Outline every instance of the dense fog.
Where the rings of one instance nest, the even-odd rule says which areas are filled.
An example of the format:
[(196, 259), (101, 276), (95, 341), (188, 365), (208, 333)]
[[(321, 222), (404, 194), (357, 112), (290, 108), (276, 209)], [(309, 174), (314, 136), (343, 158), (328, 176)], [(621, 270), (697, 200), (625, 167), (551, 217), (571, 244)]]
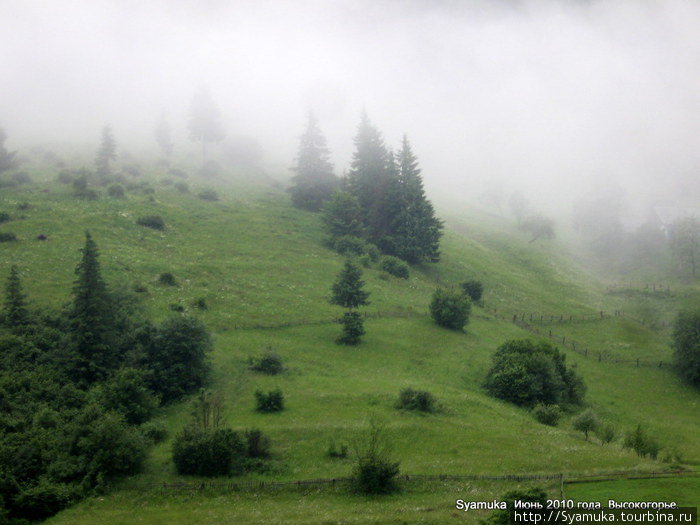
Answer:
[(315, 1), (49, 1), (0, 2), (0, 125), (7, 131), (10, 150), (42, 143), (95, 148), (103, 125), (110, 122), (120, 146), (141, 152), (157, 148), (153, 136), (158, 117), (164, 113), (174, 131), (176, 153), (197, 152), (187, 135), (186, 125), (191, 98), (201, 86), (208, 86), (223, 116), (228, 140), (246, 136), (259, 142), (267, 172), (280, 179), (288, 176), (308, 108), (315, 110), (328, 141), (338, 175), (348, 167), (353, 149), (352, 139), (363, 108), (392, 147), (407, 133), (421, 162), (427, 189), (436, 199), (473, 200), (490, 189), (507, 195), (519, 189), (542, 209), (570, 207), (571, 197), (598, 188), (621, 187), (628, 213), (633, 215), (651, 204), (692, 205), (700, 192), (700, 4), (692, 0), (528, 1)]

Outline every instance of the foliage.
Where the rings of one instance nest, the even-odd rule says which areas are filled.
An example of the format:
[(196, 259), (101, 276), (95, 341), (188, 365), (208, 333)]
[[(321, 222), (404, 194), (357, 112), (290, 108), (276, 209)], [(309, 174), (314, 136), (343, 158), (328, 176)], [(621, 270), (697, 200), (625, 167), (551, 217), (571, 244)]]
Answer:
[(220, 394), (213, 394), (202, 389), (194, 400), (193, 415), (193, 419), (194, 423), (197, 427), (205, 429), (210, 428), (218, 428), (223, 420), (223, 399)]
[(396, 408), (400, 409), (431, 413), (436, 411), (437, 405), (435, 398), (430, 392), (421, 390), (415, 390), (409, 387), (401, 390), (398, 400), (396, 404)]
[(352, 476), (354, 489), (361, 494), (389, 494), (395, 492), (398, 488), (395, 477), (399, 474), (399, 463), (392, 460), (390, 456), (391, 446), (385, 426), (376, 420), (372, 419), (364, 433), (356, 439), (353, 445), (356, 461)]
[(188, 184), (185, 182), (179, 181), (181, 182), (175, 182), (174, 187), (178, 192), (183, 193), (189, 193), (190, 189)]
[(511, 491), (503, 495), (499, 500), (506, 502), (506, 509), (498, 510), (494, 511), (487, 519), (482, 522), (485, 525), (510, 525), (516, 522), (514, 518), (515, 506), (516, 501), (536, 503), (539, 504), (539, 509), (547, 509), (547, 495), (545, 491), (538, 487), (525, 490), (523, 489)]
[(194, 426), (188, 426), (175, 437), (173, 445), (173, 460), (178, 474), (185, 475), (195, 475), (211, 477), (216, 476), (225, 476), (239, 473), (243, 470), (246, 446), (237, 432), (227, 428), (202, 428)]
[(0, 128), (0, 173), (13, 169), (18, 166), (18, 162), (15, 158), (16, 152), (8, 152), (5, 146), (5, 142), (7, 138), (7, 135), (3, 128)]
[(673, 336), (674, 358), (677, 372), (684, 380), (693, 385), (700, 386), (700, 310), (692, 310), (680, 312), (674, 324)]
[(326, 231), (333, 239), (345, 236), (357, 237), (361, 237), (363, 233), (362, 217), (362, 213), (358, 199), (349, 192), (337, 190), (333, 193), (330, 199), (324, 204), (322, 218)]
[(520, 229), (533, 236), (530, 242), (533, 242), (539, 239), (550, 239), (555, 236), (554, 227), (554, 221), (550, 218), (540, 215), (530, 215), (523, 219), (520, 225)]
[(266, 393), (260, 390), (256, 390), (255, 394), (256, 404), (256, 411), (265, 413), (278, 412), (284, 410), (284, 397), (282, 392), (279, 388)]
[(340, 184), (333, 172), (333, 167), (329, 159), (330, 153), (326, 146), (326, 141), (320, 130), (317, 120), (313, 113), (309, 111), (306, 130), (301, 136), (296, 163), (293, 169), (296, 174), (292, 180), (292, 185), (289, 190), (294, 206), (311, 211), (319, 211), (322, 207), (324, 202), (328, 200)]
[(207, 378), (209, 369), (207, 355), (212, 346), (211, 338), (202, 322), (193, 317), (180, 315), (165, 321), (155, 332), (145, 336), (145, 364), (150, 371), (148, 382), (151, 390), (160, 395), (164, 403), (172, 402), (186, 394), (194, 392), (203, 386)]
[(577, 405), (582, 402), (585, 391), (584, 383), (572, 367), (566, 367), (565, 355), (545, 341), (536, 342), (526, 340), (509, 340), (499, 347), (493, 357), (493, 364), (487, 375), (485, 383), (486, 390), (493, 396), (521, 406), (532, 407), (539, 403), (565, 405)]
[(165, 229), (165, 223), (161, 216), (155, 215), (148, 215), (137, 219), (136, 224), (146, 227), (161, 231)]
[(0, 212), (0, 224), (10, 221), (11, 219), (10, 215), (6, 212)]
[(349, 309), (352, 309), (369, 304), (368, 300), (369, 294), (363, 290), (364, 283), (361, 279), (362, 275), (362, 270), (355, 264), (349, 260), (345, 262), (343, 270), (339, 273), (334, 284), (332, 286), (332, 295), (329, 303)]
[(148, 421), (140, 426), (141, 432), (146, 440), (154, 444), (164, 441), (168, 434), (168, 430), (166, 424), (162, 421), (155, 421)]
[(124, 417), (125, 421), (131, 425), (139, 425), (150, 419), (159, 405), (159, 401), (147, 387), (145, 372), (134, 368), (122, 368), (106, 381), (98, 385), (92, 392), (92, 399), (100, 406), (117, 413)]
[(431, 315), (436, 324), (454, 330), (462, 330), (467, 323), (471, 309), (471, 304), (468, 297), (456, 291), (442, 288), (437, 288), (434, 293), (429, 307)]
[(190, 138), (193, 141), (202, 143), (202, 155), (203, 163), (206, 163), (206, 144), (213, 142), (221, 142), (225, 137), (225, 133), (221, 121), (220, 113), (214, 102), (208, 89), (203, 86), (194, 96), (191, 104), (189, 118), (188, 127)]
[(0, 243), (5, 242), (13, 242), (17, 240), (16, 234), (12, 232), (0, 232)]
[(284, 370), (282, 359), (279, 355), (271, 351), (269, 351), (259, 357), (255, 358), (249, 358), (249, 369), (251, 370), (269, 375), (276, 375), (282, 373)]
[(23, 294), (17, 266), (12, 265), (5, 288), (5, 298), (3, 314), (5, 325), (13, 331), (19, 330), (29, 322), (29, 315), (26, 306), (26, 296)]
[(95, 163), (98, 175), (104, 178), (111, 174), (110, 162), (116, 159), (116, 143), (110, 127), (109, 125), (103, 127), (102, 132), (101, 143), (96, 156)]
[(607, 422), (603, 422), (598, 425), (594, 431), (596, 436), (600, 440), (602, 445), (612, 442), (616, 436), (616, 432), (615, 428), (611, 423)]
[(632, 431), (628, 432), (625, 436), (623, 443), (623, 447), (631, 449), (635, 451), (639, 457), (649, 457), (652, 459), (656, 459), (661, 448), (661, 447), (657, 440), (650, 436), (647, 430), (640, 424)]
[(359, 344), (362, 335), (366, 333), (364, 329), (364, 321), (362, 315), (358, 311), (350, 310), (345, 312), (338, 322), (343, 326), (343, 332), (336, 340), (337, 344), (354, 345)]
[(107, 196), (114, 198), (125, 198), (125, 192), (124, 187), (120, 184), (111, 184), (107, 189)]
[(342, 255), (361, 255), (365, 254), (366, 248), (366, 243), (362, 238), (350, 235), (343, 235), (335, 238), (333, 241), (333, 247), (335, 251)]
[(244, 435), (246, 447), (246, 455), (250, 458), (266, 458), (270, 457), (270, 441), (269, 437), (265, 435), (258, 429), (249, 429), (244, 432)]
[(407, 263), (396, 257), (388, 255), (390, 256), (382, 256), (379, 262), (379, 268), (396, 277), (405, 279), (409, 279), (409, 267)]
[(695, 277), (697, 264), (700, 259), (700, 221), (694, 217), (688, 217), (679, 220), (674, 223), (671, 235), (671, 250), (678, 262), (681, 269), (688, 268), (692, 276)]
[(348, 455), (348, 446), (344, 443), (337, 445), (334, 439), (331, 439), (327, 451), (327, 456), (331, 458), (338, 459), (346, 458)]
[(474, 280), (469, 280), (461, 283), (461, 287), (464, 293), (470, 298), (473, 303), (478, 303), (481, 299), (483, 292), (483, 285), (481, 282)]
[(539, 402), (533, 409), (532, 412), (533, 417), (540, 423), (550, 426), (557, 426), (558, 423), (562, 415), (562, 411), (558, 405), (547, 405)]
[(589, 432), (595, 431), (599, 425), (599, 420), (595, 413), (591, 410), (587, 409), (572, 420), (572, 427), (576, 430), (583, 432), (586, 440), (588, 440)]
[(200, 199), (213, 202), (219, 200), (219, 196), (218, 194), (215, 190), (209, 189), (205, 189), (198, 193), (197, 195)]
[(173, 274), (169, 272), (164, 272), (159, 275), (158, 279), (158, 283), (162, 285), (169, 286), (177, 286), (177, 282)]

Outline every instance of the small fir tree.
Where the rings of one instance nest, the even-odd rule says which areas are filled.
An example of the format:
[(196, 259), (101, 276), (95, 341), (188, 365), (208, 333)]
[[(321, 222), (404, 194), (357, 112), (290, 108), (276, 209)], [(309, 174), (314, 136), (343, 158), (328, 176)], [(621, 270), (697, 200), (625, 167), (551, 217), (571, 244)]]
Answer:
[(326, 145), (326, 141), (319, 128), (317, 119), (313, 113), (309, 112), (306, 130), (301, 137), (296, 164), (293, 169), (297, 175), (292, 179), (293, 185), (289, 190), (294, 206), (312, 211), (319, 211), (325, 201), (329, 200), (332, 194), (339, 184), (339, 179), (333, 174), (333, 167), (329, 159), (330, 153)]
[(110, 127), (111, 126), (107, 125), (102, 128), (102, 134), (101, 143), (97, 153), (95, 163), (98, 175), (102, 177), (106, 177), (111, 173), (110, 164), (111, 161), (116, 160), (116, 143)]
[(4, 320), (7, 327), (13, 330), (17, 330), (29, 323), (25, 300), (26, 296), (23, 294), (17, 265), (12, 265), (6, 285), (6, 293), (4, 309)]
[(340, 344), (348, 344), (353, 345), (359, 343), (361, 335), (364, 335), (363, 320), (361, 315), (356, 309), (361, 306), (369, 304), (368, 300), (369, 294), (363, 290), (364, 283), (361, 279), (362, 271), (359, 267), (350, 261), (346, 261), (344, 268), (340, 273), (332, 287), (332, 296), (329, 303), (348, 309), (340, 321), (343, 326), (343, 333), (337, 341)]

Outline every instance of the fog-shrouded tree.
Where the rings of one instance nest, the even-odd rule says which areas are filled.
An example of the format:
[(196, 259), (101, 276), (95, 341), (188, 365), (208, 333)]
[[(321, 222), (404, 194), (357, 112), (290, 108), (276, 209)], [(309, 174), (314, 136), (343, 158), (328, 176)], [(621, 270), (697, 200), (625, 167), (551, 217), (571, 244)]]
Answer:
[(95, 163), (98, 175), (102, 177), (108, 176), (111, 172), (110, 163), (116, 159), (116, 143), (110, 126), (107, 125), (102, 128), (101, 143), (96, 156)]
[(171, 157), (173, 150), (174, 144), (172, 139), (170, 127), (167, 121), (164, 113), (162, 113), (157, 123), (155, 133), (155, 137), (159, 147), (167, 160)]
[(516, 190), (511, 196), (509, 200), (509, 206), (517, 222), (518, 226), (520, 226), (523, 220), (527, 215), (529, 211), (530, 206), (527, 200), (524, 196), (522, 192)]
[(687, 217), (678, 220), (674, 223), (670, 241), (671, 250), (676, 258), (681, 269), (687, 269), (694, 278), (696, 275), (696, 268), (699, 261), (700, 263), (700, 221), (694, 217)]
[(343, 335), (336, 341), (340, 344), (354, 345), (360, 342), (360, 338), (364, 333), (362, 315), (356, 310), (361, 306), (368, 305), (369, 293), (363, 290), (362, 271), (359, 266), (348, 260), (341, 271), (332, 287), (332, 295), (329, 303), (343, 307), (347, 310), (340, 322), (343, 326)]
[(330, 200), (324, 204), (322, 219), (324, 223), (326, 231), (332, 239), (346, 236), (361, 237), (364, 231), (362, 210), (356, 197), (349, 192), (338, 190), (332, 194)]
[(16, 152), (10, 152), (6, 149), (4, 144), (7, 138), (7, 135), (3, 128), (0, 128), (0, 173), (13, 169), (19, 164), (15, 158)]
[(404, 135), (401, 148), (396, 156), (395, 169), (389, 171), (389, 186), (387, 204), (387, 210), (390, 220), (387, 233), (380, 244), (385, 251), (413, 264), (428, 261), (437, 261), (439, 257), (439, 244), (442, 233), (442, 223), (435, 215), (433, 206), (426, 197), (418, 161), (411, 148), (408, 138)]
[(339, 187), (339, 179), (333, 174), (333, 166), (330, 161), (330, 153), (327, 147), (325, 138), (320, 129), (318, 121), (313, 112), (308, 112), (306, 129), (300, 138), (299, 148), (295, 166), (291, 169), (296, 173), (292, 180), (293, 185), (289, 190), (293, 204), (297, 207), (313, 211), (319, 211), (325, 201), (329, 200), (333, 192)]
[(214, 101), (208, 88), (202, 87), (194, 96), (190, 108), (190, 112), (188, 126), (189, 133), (191, 140), (201, 143), (202, 149), (202, 162), (206, 163), (206, 148), (208, 143), (219, 142), (225, 138), (225, 132), (221, 120), (220, 112)]
[(675, 322), (673, 334), (674, 358), (676, 368), (681, 377), (689, 383), (694, 385), (700, 388), (700, 308), (692, 311), (684, 311), (679, 314)]
[(29, 321), (29, 315), (26, 306), (26, 297), (23, 293), (18, 269), (16, 265), (12, 265), (9, 276), (5, 287), (4, 322), (7, 327), (13, 330), (17, 330), (26, 325)]
[(531, 243), (539, 239), (552, 239), (555, 235), (554, 226), (554, 222), (551, 218), (538, 214), (534, 214), (526, 217), (520, 225), (520, 229), (529, 234), (533, 236), (532, 237), (529, 242)]

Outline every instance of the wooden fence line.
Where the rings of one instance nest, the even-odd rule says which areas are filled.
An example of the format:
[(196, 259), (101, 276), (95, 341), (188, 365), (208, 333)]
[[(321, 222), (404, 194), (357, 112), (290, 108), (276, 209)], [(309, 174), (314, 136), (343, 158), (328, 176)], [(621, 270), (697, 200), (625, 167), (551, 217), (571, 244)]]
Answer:
[[(291, 321), (282, 323), (270, 323), (272, 324), (257, 323), (234, 325), (231, 328), (235, 330), (263, 329), (271, 329), (291, 327), (301, 326), (324, 325), (334, 324), (338, 323), (338, 317), (324, 319)], [(387, 312), (366, 312), (362, 313), (363, 317), (367, 319), (390, 318), (406, 318), (423, 316), (424, 314), (411, 310)]]

